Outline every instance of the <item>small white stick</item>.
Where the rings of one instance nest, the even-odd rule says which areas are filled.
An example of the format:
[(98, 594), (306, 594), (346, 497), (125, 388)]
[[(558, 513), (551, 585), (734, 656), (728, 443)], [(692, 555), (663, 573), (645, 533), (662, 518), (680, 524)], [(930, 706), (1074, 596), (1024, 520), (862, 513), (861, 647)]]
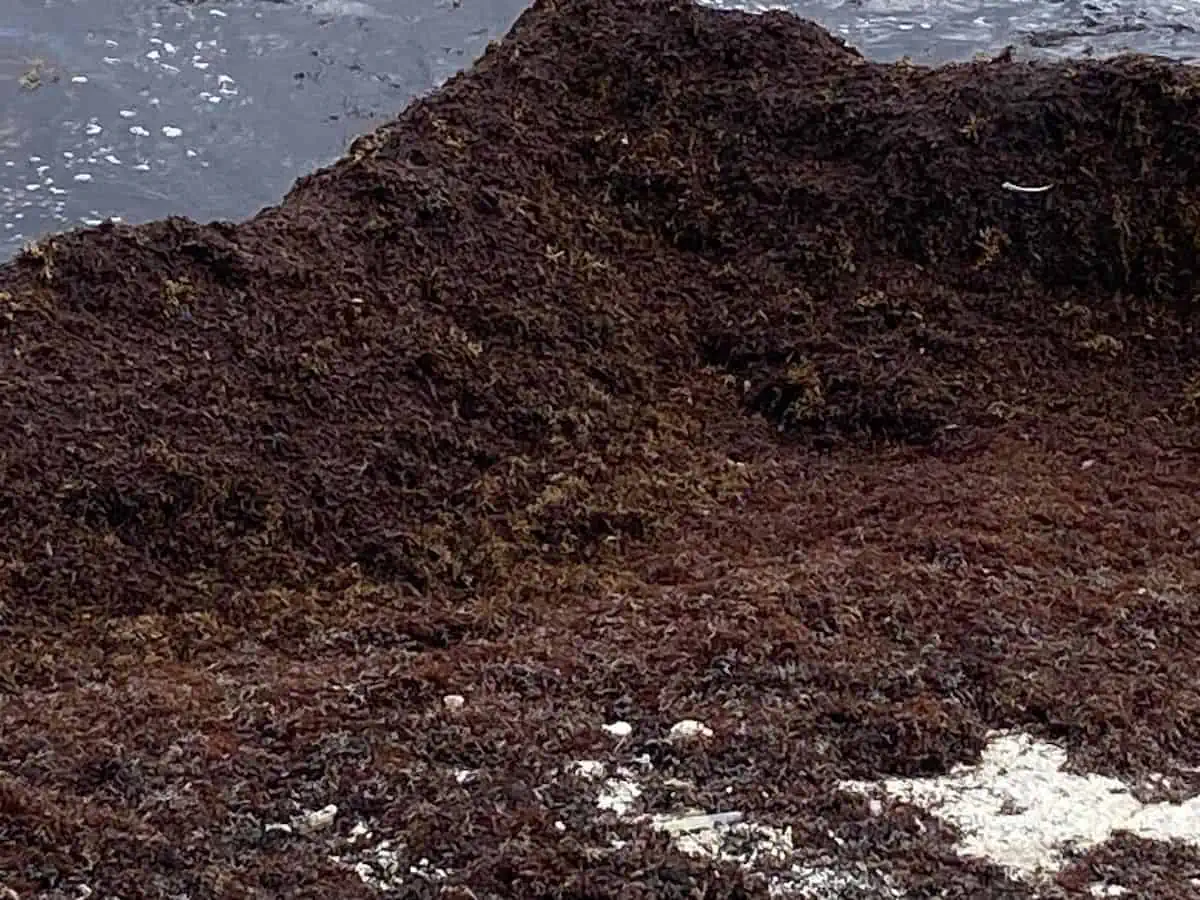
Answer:
[(719, 826), (728, 827), (742, 822), (744, 815), (740, 812), (727, 812), (723, 813), (687, 815), (673, 818), (668, 816), (655, 818), (654, 827), (660, 830), (678, 834), (685, 834), (701, 831), (713, 830)]
[(1007, 181), (1002, 184), (1003, 189), (1015, 192), (1024, 193), (1042, 193), (1050, 190), (1055, 186), (1051, 184), (1033, 187), (1021, 186)]

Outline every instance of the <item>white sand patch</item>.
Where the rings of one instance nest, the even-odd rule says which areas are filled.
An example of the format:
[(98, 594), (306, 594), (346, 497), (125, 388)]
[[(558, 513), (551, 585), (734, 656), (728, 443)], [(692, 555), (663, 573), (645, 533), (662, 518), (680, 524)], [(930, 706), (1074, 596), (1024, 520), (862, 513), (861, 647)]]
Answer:
[(606, 779), (596, 802), (599, 809), (613, 811), (619, 816), (626, 817), (642, 794), (642, 789), (630, 776), (628, 770), (621, 769), (618, 773), (621, 777)]
[(1096, 883), (1089, 886), (1089, 893), (1095, 897), (1118, 897), (1123, 896), (1129, 893), (1129, 889), (1117, 884)]
[[(451, 874), (448, 870), (435, 866), (427, 858), (421, 858), (413, 864), (405, 864), (406, 848), (403, 843), (385, 839), (357, 853), (357, 860), (348, 855), (331, 856), (330, 860), (353, 870), (364, 884), (381, 892), (398, 892), (406, 882), (420, 881), (431, 883), (443, 882)], [(355, 825), (347, 839), (348, 844), (355, 845), (361, 838), (369, 842), (373, 836), (368, 826), (360, 822)]]
[(580, 760), (569, 765), (566, 769), (570, 772), (585, 778), (593, 779), (601, 777), (605, 774), (606, 768), (603, 762), (595, 760)]
[(676, 848), (694, 858), (705, 858), (717, 863), (729, 863), (766, 877), (771, 897), (801, 900), (835, 900), (849, 895), (890, 900), (906, 896), (901, 889), (893, 885), (887, 875), (869, 872), (864, 866), (861, 872), (835, 865), (805, 865), (795, 861), (795, 848), (791, 829), (744, 822), (741, 813), (692, 814), (679, 817), (657, 817), (653, 827), (673, 834)]
[(802, 900), (841, 900), (848, 897), (873, 897), (882, 900), (898, 900), (907, 896), (903, 890), (893, 885), (886, 875), (871, 874), (864, 865), (858, 870), (829, 866), (805, 866), (795, 865), (786, 873), (773, 879), (769, 885), (769, 890), (772, 897)]
[(690, 719), (685, 719), (676, 723), (670, 730), (670, 740), (675, 741), (685, 741), (711, 738), (714, 734), (713, 730), (702, 722)]
[[(619, 817), (626, 817), (642, 794), (642, 789), (636, 780), (635, 773), (624, 767), (619, 767), (616, 771), (616, 777), (606, 778), (596, 800), (596, 806), (602, 810), (615, 812)], [(596, 760), (580, 760), (567, 765), (566, 772), (593, 781), (606, 777), (607, 768), (603, 762)]]
[(957, 827), (961, 834), (959, 854), (995, 863), (1015, 876), (1029, 880), (1052, 877), (1064, 864), (1064, 853), (1069, 849), (1085, 851), (1103, 843), (1117, 832), (1127, 832), (1147, 840), (1178, 841), (1200, 847), (1200, 797), (1181, 804), (1142, 804), (1122, 781), (1099, 775), (1078, 775), (1064, 771), (1068, 756), (1063, 748), (1020, 734), (993, 734), (978, 766), (959, 766), (945, 777), (925, 779), (889, 779), (878, 783), (843, 782), (841, 789), (864, 794), (881, 792), (921, 808)]
[[(626, 824), (652, 828), (669, 834), (680, 853), (717, 864), (733, 864), (765, 880), (772, 897), (802, 900), (838, 900), (849, 895), (892, 900), (906, 896), (885, 874), (872, 872), (860, 865), (861, 871), (834, 864), (824, 865), (802, 864), (798, 861), (791, 828), (748, 822), (741, 811), (706, 812), (692, 809), (669, 815), (650, 815), (634, 810), (643, 794), (642, 779), (654, 776), (648, 755), (634, 759), (643, 771), (641, 775), (629, 768), (617, 766), (610, 777), (608, 765), (598, 760), (579, 760), (566, 765), (565, 772), (601, 784), (595, 798), (597, 809), (613, 813)], [(684, 720), (670, 729), (671, 740), (685, 742), (710, 737), (714, 732), (697, 720)], [(627, 841), (613, 836), (609, 847), (619, 850)], [(556, 822), (554, 827), (561, 832), (567, 831), (566, 823)], [(627, 736), (625, 729), (617, 728), (618, 736)], [(662, 779), (661, 785), (670, 785), (674, 779)], [(612, 725), (603, 727), (612, 734)]]
[(681, 852), (693, 857), (710, 859), (716, 862), (734, 863), (748, 869), (785, 868), (789, 865), (795, 851), (790, 827), (782, 829), (738, 821), (727, 825), (720, 822), (718, 815), (706, 817), (715, 821), (707, 827), (677, 835), (674, 842)]

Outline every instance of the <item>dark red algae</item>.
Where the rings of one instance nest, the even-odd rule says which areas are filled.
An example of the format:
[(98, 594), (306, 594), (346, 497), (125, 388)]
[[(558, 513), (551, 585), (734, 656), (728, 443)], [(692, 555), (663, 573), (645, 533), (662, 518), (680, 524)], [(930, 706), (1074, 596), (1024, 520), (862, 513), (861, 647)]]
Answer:
[[(1030, 877), (958, 851), (961, 835), (936, 813), (838, 790), (844, 779), (934, 776), (977, 761), (994, 731), (1018, 731), (1066, 750), (1070, 768), (1140, 783), (1164, 773), (1182, 803), (1200, 760), (1200, 429), (1195, 287), (1200, 239), (1200, 74), (1147, 57), (1038, 65), (1004, 58), (936, 69), (871, 63), (815, 25), (777, 12), (755, 17), (667, 0), (541, 0), (474, 65), (246, 223), (110, 225), (43, 239), (0, 272), (0, 895), (22, 898), (452, 897), (462, 898), (1088, 897), (1098, 883), (1155, 899), (1197, 897), (1197, 848), (1130, 836), (1066, 854), (1059, 869)], [(740, 812), (715, 857), (637, 816)], [(683, 718), (704, 723), (688, 741), (669, 732)]]

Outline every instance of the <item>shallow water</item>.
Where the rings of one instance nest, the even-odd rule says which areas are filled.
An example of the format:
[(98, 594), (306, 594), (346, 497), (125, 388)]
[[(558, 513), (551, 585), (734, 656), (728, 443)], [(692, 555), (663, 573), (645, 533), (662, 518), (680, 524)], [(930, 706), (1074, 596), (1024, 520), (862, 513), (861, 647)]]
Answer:
[(1188, 61), (1200, 57), (1200, 3), (1181, 3), (1174, 0), (1006, 0), (825, 0), (772, 3), (711, 0), (708, 5), (733, 8), (785, 9), (818, 21), (875, 60), (896, 60), (906, 56), (917, 63), (940, 63), (969, 59), (978, 53), (994, 53), (1012, 45), (1015, 55), (1041, 58), (1102, 57), (1128, 51), (1157, 54)]
[[(179, 213), (201, 221), (243, 218), (279, 200), (296, 178), (339, 157), (351, 139), (401, 110), (413, 97), (436, 87), (483, 52), (488, 41), (505, 33), (525, 5), (525, 0), (216, 0), (198, 3), (133, 0), (5, 0), (0, 11), (0, 259), (38, 236), (115, 216), (136, 223)], [(820, 0), (776, 5), (818, 21), (874, 58), (943, 63), (1014, 45), (1018, 53), (1041, 56), (1098, 55), (1134, 50), (1190, 59), (1200, 50), (1200, 5), (1161, 1), (1012, 0), (1004, 3), (963, 0)], [(711, 5), (769, 7), (720, 1)]]
[[(279, 200), (297, 177), (337, 158), (351, 139), (401, 110), (413, 96), (433, 89), (484, 51), (488, 40), (503, 34), (523, 8), (523, 0), (454, 3), (449, 0), (321, 0), (307, 3), (233, 2), (190, 4), (134, 0), (7, 0), (0, 7), (0, 258), (42, 234), (114, 216), (135, 222), (181, 213), (199, 220), (244, 217)], [(20, 79), (36, 71), (35, 83)]]

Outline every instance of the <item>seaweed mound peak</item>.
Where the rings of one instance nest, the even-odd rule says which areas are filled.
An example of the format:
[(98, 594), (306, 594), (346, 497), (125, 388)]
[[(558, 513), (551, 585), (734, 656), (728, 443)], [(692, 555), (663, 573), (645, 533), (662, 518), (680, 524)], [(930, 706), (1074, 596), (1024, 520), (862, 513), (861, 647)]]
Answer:
[[(533, 501), (544, 477), (633, 432), (660, 398), (709, 366), (738, 388), (716, 402), (732, 414), (741, 404), (826, 447), (868, 438), (926, 444), (1040, 378), (1046, 359), (1072, 353), (1101, 360), (1153, 331), (1156, 313), (1136, 314), (1140, 297), (1188, 307), (1195, 245), (1189, 170), (1196, 113), (1193, 73), (1145, 60), (1056, 67), (998, 61), (936, 70), (870, 64), (817, 27), (781, 13), (754, 18), (675, 2), (593, 2), (535, 7), (469, 72), (355, 144), (345, 160), (300, 182), (282, 204), (241, 225), (200, 226), (182, 221), (95, 229), (44, 240), (4, 275), (9, 338), (8, 433), (21, 437), (6, 459), (19, 545), (56, 548), (29, 564), (26, 586), (155, 605), (201, 570), (214, 580), (303, 579), (352, 562), (423, 589), (439, 566), (418, 522), (465, 534), (478, 486), (523, 458), (548, 471), (505, 483), (504, 512)], [(638, 517), (599, 503), (601, 520)], [(1086, 362), (1070, 365), (1072, 380), (1095, 370)]]

